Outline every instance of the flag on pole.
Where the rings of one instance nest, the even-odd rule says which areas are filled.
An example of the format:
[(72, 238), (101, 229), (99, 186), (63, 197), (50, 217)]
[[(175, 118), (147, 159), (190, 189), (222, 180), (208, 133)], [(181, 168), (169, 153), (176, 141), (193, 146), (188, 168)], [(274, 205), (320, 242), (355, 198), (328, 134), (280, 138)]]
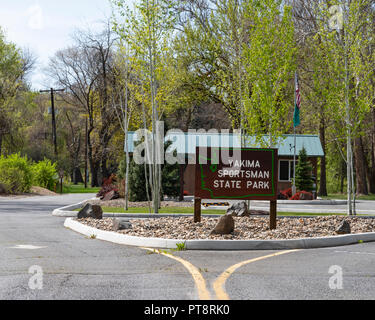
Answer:
[(296, 72), (295, 79), (295, 102), (294, 121), (294, 126), (295, 128), (299, 126), (300, 124), (300, 114), (301, 100), (300, 89), (299, 85), (298, 76)]

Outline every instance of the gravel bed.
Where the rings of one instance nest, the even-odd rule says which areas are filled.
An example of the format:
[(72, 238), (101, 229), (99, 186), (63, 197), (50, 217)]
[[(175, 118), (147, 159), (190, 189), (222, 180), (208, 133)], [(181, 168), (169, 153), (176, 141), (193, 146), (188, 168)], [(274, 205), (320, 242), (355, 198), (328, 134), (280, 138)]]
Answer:
[[(89, 200), (85, 202), (94, 205), (99, 205), (103, 207), (120, 208), (124, 208), (125, 206), (125, 200), (123, 199), (118, 199), (109, 201), (95, 200)], [(162, 208), (169, 207), (193, 207), (193, 202), (184, 201), (184, 202), (167, 201), (163, 201), (161, 202), (161, 206)], [(149, 205), (148, 202), (129, 202), (129, 207), (132, 208), (148, 208)]]
[[(119, 233), (133, 236), (170, 239), (193, 240), (203, 240), (207, 239), (214, 240), (279, 240), (337, 236), (336, 231), (341, 224), (346, 219), (350, 223), (352, 234), (375, 232), (375, 219), (366, 219), (358, 217), (354, 217), (350, 218), (341, 216), (321, 216), (323, 217), (303, 218), (284, 218), (278, 219), (278, 229), (271, 231), (269, 228), (269, 218), (261, 217), (255, 217), (235, 218), (235, 233), (228, 235), (209, 235), (218, 222), (218, 218), (202, 218), (202, 223), (194, 224), (191, 217), (148, 219), (129, 219), (132, 225), (132, 229), (128, 230), (119, 231)], [(88, 226), (107, 231), (112, 231), (113, 219), (107, 218), (100, 220), (90, 219), (79, 219), (78, 221)]]

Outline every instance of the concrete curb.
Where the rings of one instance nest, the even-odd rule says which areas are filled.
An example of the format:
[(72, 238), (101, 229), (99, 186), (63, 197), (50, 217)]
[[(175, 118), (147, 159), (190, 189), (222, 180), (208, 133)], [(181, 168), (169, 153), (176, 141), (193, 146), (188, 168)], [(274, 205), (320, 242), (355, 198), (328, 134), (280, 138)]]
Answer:
[[(133, 218), (157, 218), (174, 217), (193, 216), (190, 214), (160, 214), (156, 215), (138, 214), (112, 213), (103, 213), (103, 217)], [(315, 209), (303, 208), (299, 209), (287, 208), (278, 208), (278, 213), (289, 212), (299, 213), (303, 212), (308, 213), (327, 213), (344, 214), (348, 211), (341, 209)], [(64, 207), (56, 209), (52, 212), (53, 216), (69, 218), (67, 217), (77, 217), (78, 212), (72, 211), (73, 210), (82, 208), (87, 200), (79, 203)], [(375, 210), (357, 210), (357, 214), (370, 215), (375, 215)], [(204, 212), (207, 208), (202, 208), (202, 216), (212, 217), (213, 218), (217, 217), (221, 217), (221, 215), (205, 215)], [(265, 211), (269, 211), (269, 207), (252, 207), (253, 209), (258, 210)], [(211, 207), (210, 209), (226, 210), (224, 207)]]
[(53, 216), (64, 217), (77, 217), (78, 212), (73, 211), (73, 210), (82, 208), (87, 201), (93, 200), (97, 200), (99, 198), (91, 198), (93, 199), (88, 199), (78, 203), (63, 207), (53, 210), (52, 214)]
[(123, 245), (154, 248), (175, 249), (178, 243), (184, 243), (184, 240), (173, 240), (165, 239), (149, 238), (145, 238), (129, 236), (114, 232), (105, 231), (90, 227), (80, 223), (71, 218), (67, 218), (63, 226), (74, 231), (82, 234), (88, 237), (95, 237), (95, 239), (101, 240)]
[(314, 238), (291, 240), (240, 240), (236, 241), (230, 240), (179, 240), (152, 238), (146, 238), (130, 236), (114, 232), (105, 231), (90, 227), (80, 223), (71, 218), (67, 218), (64, 224), (65, 227), (88, 237), (94, 237), (97, 239), (123, 245), (134, 246), (138, 246), (161, 249), (176, 249), (178, 244), (185, 243), (186, 250), (206, 250), (229, 251), (252, 250), (276, 250), (299, 249), (308, 249), (330, 247), (336, 247), (367, 242), (375, 242), (375, 233), (369, 233), (339, 236), (320, 238)]

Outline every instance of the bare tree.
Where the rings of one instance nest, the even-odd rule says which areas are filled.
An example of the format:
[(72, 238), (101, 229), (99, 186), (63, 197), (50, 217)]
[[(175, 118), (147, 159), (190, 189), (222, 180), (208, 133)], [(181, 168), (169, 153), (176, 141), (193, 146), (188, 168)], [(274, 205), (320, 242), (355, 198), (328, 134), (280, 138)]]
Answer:
[[(91, 181), (91, 186), (99, 186), (101, 181), (99, 175), (99, 171), (102, 178), (108, 177), (107, 163), (109, 150), (109, 143), (114, 133), (118, 130), (118, 126), (115, 122), (115, 114), (110, 105), (110, 88), (114, 80), (112, 63), (113, 59), (112, 48), (114, 41), (111, 30), (108, 23), (102, 33), (93, 33), (90, 31), (77, 31), (73, 38), (76, 45), (57, 52), (54, 57), (50, 59), (50, 63), (47, 72), (57, 85), (62, 86), (67, 89), (67, 93), (60, 96), (68, 103), (80, 109), (82, 113), (87, 115), (88, 121), (88, 155), (92, 180)], [(97, 135), (92, 135), (95, 131)]]

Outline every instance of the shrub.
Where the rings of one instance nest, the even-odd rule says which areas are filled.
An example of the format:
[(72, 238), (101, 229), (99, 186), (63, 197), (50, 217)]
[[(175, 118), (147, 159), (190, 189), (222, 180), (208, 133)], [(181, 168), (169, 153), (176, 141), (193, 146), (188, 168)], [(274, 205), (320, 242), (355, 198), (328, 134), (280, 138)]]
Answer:
[(179, 164), (172, 165), (168, 164), (165, 164), (162, 169), (162, 193), (167, 196), (175, 198), (179, 197), (180, 193), (180, 171)]
[(112, 174), (109, 178), (105, 179), (103, 179), (103, 181), (102, 186), (106, 186), (115, 184), (117, 181), (117, 176), (114, 174)]
[(32, 185), (32, 179), (33, 177), (31, 168), (31, 164), (27, 157), (21, 157), (20, 154), (13, 154), (7, 157), (1, 156), (0, 159), (0, 182), (8, 193), (22, 193), (29, 192)]
[(299, 192), (294, 195), (294, 196), (289, 199), (290, 200), (300, 200), (300, 193)]
[(118, 192), (118, 190), (116, 186), (114, 185), (104, 185), (97, 194), (96, 196), (99, 198), (103, 198), (106, 194), (112, 191)]
[(287, 199), (291, 198), (293, 196), (292, 191), (292, 189), (290, 188), (285, 190), (284, 190), (280, 192), (282, 197), (286, 198)]
[[(129, 201), (134, 202), (138, 202), (147, 201), (146, 184), (146, 180), (145, 176), (144, 165), (140, 165), (136, 164), (133, 160), (130, 164), (129, 175)], [(149, 195), (151, 195), (150, 186), (148, 191)]]
[(296, 193), (292, 198), (291, 196), (290, 200), (313, 200), (313, 194), (309, 192), (303, 191)]
[(283, 192), (279, 192), (278, 195), (278, 200), (288, 200), (288, 198)]
[(51, 190), (53, 190), (56, 183), (57, 183), (58, 177), (56, 169), (56, 164), (47, 159), (44, 159), (44, 160), (32, 165), (33, 177), (33, 179), (34, 185)]
[(310, 192), (314, 190), (313, 185), (314, 181), (312, 177), (312, 167), (309, 162), (307, 158), (307, 154), (305, 148), (304, 148), (300, 151), (299, 156), (298, 163), (296, 167), (296, 186), (298, 190), (304, 190)]
[(96, 196), (101, 199), (103, 199), (107, 193), (112, 192), (110, 191), (115, 191), (115, 198), (117, 198), (120, 196), (119, 193), (119, 189), (117, 181), (118, 179), (116, 175), (114, 174), (113, 174), (108, 178), (103, 179), (102, 186), (99, 192), (98, 192)]

